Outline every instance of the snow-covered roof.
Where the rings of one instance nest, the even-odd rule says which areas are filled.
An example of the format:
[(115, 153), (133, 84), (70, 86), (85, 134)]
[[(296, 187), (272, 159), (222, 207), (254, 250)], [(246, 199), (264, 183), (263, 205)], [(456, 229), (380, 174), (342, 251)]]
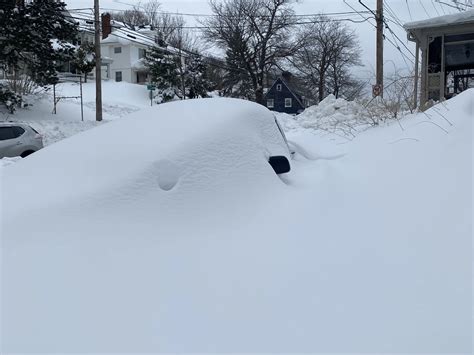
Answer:
[(130, 29), (119, 23), (115, 21), (112, 21), (112, 33), (106, 38), (101, 41), (102, 44), (115, 43), (120, 43), (124, 45), (133, 43), (149, 47), (151, 46), (155, 46), (156, 44), (153, 37), (138, 32)]
[(74, 22), (78, 25), (80, 31), (84, 32), (93, 33), (94, 33), (94, 17), (92, 13), (91, 14), (82, 12), (71, 12), (67, 15), (70, 16)]
[(426, 19), (426, 20), (410, 22), (405, 24), (404, 27), (407, 30), (430, 28), (440, 27), (452, 25), (473, 24), (473, 31), (474, 29), (474, 10), (469, 10), (471, 11), (459, 12), (459, 13), (442, 16)]

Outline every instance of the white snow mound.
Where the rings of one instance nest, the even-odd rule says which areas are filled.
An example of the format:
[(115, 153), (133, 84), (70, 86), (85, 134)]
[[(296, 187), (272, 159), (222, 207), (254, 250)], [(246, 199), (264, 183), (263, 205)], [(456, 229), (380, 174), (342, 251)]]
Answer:
[[(279, 179), (265, 161), (277, 136), (270, 124), (273, 116), (265, 107), (247, 103), (238, 106), (225, 99), (188, 101), (178, 115), (166, 118), (176, 103), (145, 111), (135, 120), (115, 121), (54, 144), (34, 155), (2, 169), (2, 353), (472, 353), (472, 139), (474, 90), (470, 90), (424, 113), (365, 131), (353, 140), (337, 147), (346, 153), (323, 158), (321, 146), (332, 144), (315, 135), (293, 131), (287, 137), (309, 151), (319, 152), (313, 161), (298, 156), (292, 163), (292, 171)], [(336, 119), (347, 104), (329, 100), (325, 112)], [(256, 112), (271, 120), (254, 120)]]
[(350, 132), (354, 131), (359, 127), (367, 125), (367, 110), (361, 105), (354, 101), (348, 101), (342, 98), (337, 98), (333, 95), (330, 95), (317, 105), (307, 108), (304, 112), (297, 116), (297, 120), (302, 127), (332, 132), (336, 132), (340, 131), (345, 132)]

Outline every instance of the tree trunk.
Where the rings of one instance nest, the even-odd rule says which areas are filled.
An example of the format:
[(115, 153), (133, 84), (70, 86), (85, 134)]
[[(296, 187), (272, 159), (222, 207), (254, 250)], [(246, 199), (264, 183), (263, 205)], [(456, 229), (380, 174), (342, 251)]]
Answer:
[(264, 105), (264, 98), (263, 89), (262, 87), (258, 87), (255, 92), (256, 102), (260, 104)]
[(258, 74), (255, 92), (255, 96), (256, 102), (262, 105), (265, 105), (264, 101), (263, 82), (264, 82), (263, 71), (262, 74)]
[(318, 91), (318, 99), (320, 103), (324, 98), (324, 74), (321, 73), (319, 76)]

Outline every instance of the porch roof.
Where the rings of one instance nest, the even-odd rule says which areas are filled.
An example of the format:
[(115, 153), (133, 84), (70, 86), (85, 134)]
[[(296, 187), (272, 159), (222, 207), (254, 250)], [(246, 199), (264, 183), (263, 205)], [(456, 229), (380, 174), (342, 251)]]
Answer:
[(435, 29), (442, 27), (460, 26), (461, 25), (472, 24), (474, 29), (474, 10), (464, 11), (464, 12), (431, 18), (425, 20), (406, 23), (404, 26), (405, 30), (410, 31), (410, 30)]

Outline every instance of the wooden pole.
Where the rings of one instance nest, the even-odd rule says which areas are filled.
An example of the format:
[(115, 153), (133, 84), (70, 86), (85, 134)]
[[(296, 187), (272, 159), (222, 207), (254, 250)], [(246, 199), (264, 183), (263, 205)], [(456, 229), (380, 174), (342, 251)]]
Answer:
[(100, 31), (99, 0), (94, 0), (94, 6), (95, 40), (95, 57), (96, 67), (95, 65), (96, 73), (96, 121), (102, 121), (102, 97), (101, 74), (101, 54), (100, 39), (101, 41)]
[(416, 46), (415, 70), (414, 87), (414, 108), (416, 109), (418, 106), (418, 84), (419, 78), (418, 80), (419, 74), (419, 53), (420, 49), (418, 40), (417, 39)]
[(81, 121), (84, 121), (83, 108), (83, 98), (82, 81), (82, 76), (80, 73), (79, 77), (80, 81), (80, 92), (81, 108)]
[(57, 102), (56, 99), (56, 84), (53, 84), (53, 98), (54, 104), (53, 113), (56, 114), (57, 114), (56, 107)]
[(383, 43), (384, 39), (383, 34), (384, 23), (383, 12), (383, 0), (377, 0), (376, 17), (377, 30), (376, 41), (376, 83), (380, 89), (380, 96), (383, 97), (383, 76), (384, 72), (383, 63), (383, 48), (384, 44)]

